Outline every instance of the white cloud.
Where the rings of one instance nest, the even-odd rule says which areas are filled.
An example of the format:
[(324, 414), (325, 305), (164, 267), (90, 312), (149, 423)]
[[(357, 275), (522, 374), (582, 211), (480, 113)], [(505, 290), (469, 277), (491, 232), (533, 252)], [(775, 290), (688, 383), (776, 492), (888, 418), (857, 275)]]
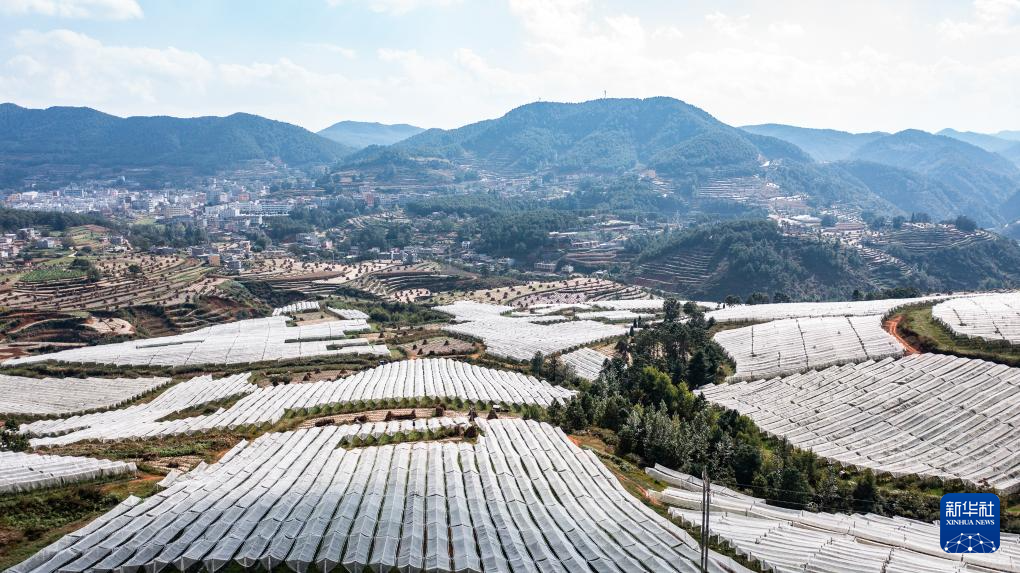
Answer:
[(124, 20), (142, 18), (144, 13), (136, 0), (0, 0), (0, 12), (11, 14), (36, 14), (66, 18)]
[(800, 24), (787, 21), (779, 21), (770, 24), (768, 30), (771, 35), (781, 37), (791, 38), (800, 37), (805, 35), (805, 30)]
[(974, 0), (973, 5), (973, 12), (970, 18), (966, 20), (946, 19), (939, 24), (939, 30), (945, 37), (955, 40), (960, 40), (977, 36), (997, 36), (1015, 34), (1020, 30), (1020, 0)]
[(424, 8), (449, 7), (461, 3), (463, 0), (327, 0), (327, 3), (332, 6), (338, 6), (348, 4), (360, 4), (366, 6), (374, 12), (395, 15), (403, 15), (418, 9)]
[(357, 53), (346, 46), (309, 42), (290, 53), (262, 57), (217, 59), (214, 55), (166, 47), (122, 46), (66, 30), (15, 33), (0, 49), (0, 100), (38, 107), (53, 105), (88, 105), (119, 114), (222, 115), (241, 110), (317, 128), (345, 118), (450, 127), (501, 115), (513, 107), (535, 100), (579, 101), (597, 98), (606, 90), (611, 97), (671, 96), (695, 104), (730, 124), (777, 122), (855, 130), (952, 127), (990, 131), (1020, 127), (1020, 110), (1014, 103), (1020, 91), (1020, 60), (1008, 36), (991, 36), (979, 46), (938, 41), (940, 16), (931, 15), (924, 25), (903, 26), (913, 12), (903, 4), (897, 10), (878, 0), (868, 6), (833, 4), (807, 6), (780, 0), (768, 10), (743, 16), (704, 13), (697, 9), (669, 18), (632, 13), (629, 3), (614, 11), (600, 0), (508, 0), (510, 44), (449, 39), (437, 43), (426, 33), (382, 46), (356, 39)]
[(716, 11), (705, 16), (705, 20), (714, 27), (717, 31), (726, 36), (733, 39), (741, 38), (748, 27), (750, 16), (746, 15), (736, 18), (730, 16), (721, 12)]

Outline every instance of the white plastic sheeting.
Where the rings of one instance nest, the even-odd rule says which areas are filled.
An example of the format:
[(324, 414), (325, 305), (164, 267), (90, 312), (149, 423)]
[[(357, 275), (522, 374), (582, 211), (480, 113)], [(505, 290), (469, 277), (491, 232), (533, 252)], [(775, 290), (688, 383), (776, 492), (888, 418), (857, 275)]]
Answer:
[(186, 334), (70, 349), (53, 353), (14, 358), (4, 361), (4, 366), (52, 360), (67, 362), (98, 363), (122, 365), (145, 365), (170, 366), (247, 363), (346, 354), (364, 354), (388, 356), (390, 351), (383, 345), (374, 345), (364, 338), (348, 338), (349, 333), (369, 330), (369, 325), (363, 320), (339, 320), (292, 327), (287, 327), (287, 316), (274, 316), (211, 326)]
[(152, 377), (146, 378), (30, 378), (0, 374), (0, 413), (28, 415), (66, 415), (117, 407), (171, 382), (169, 378)]
[(293, 303), (277, 308), (273, 310), (272, 316), (290, 315), (302, 312), (317, 310), (319, 309), (319, 303), (316, 301), (304, 301)]
[(882, 316), (839, 316), (780, 320), (719, 332), (714, 338), (736, 363), (735, 381), (778, 376), (835, 365), (903, 355), (904, 350), (901, 344), (891, 335), (882, 329)]
[[(537, 315), (533, 317), (502, 316), (502, 313), (511, 311), (513, 307), (509, 307), (466, 301), (458, 301), (450, 305), (435, 308), (454, 316), (459, 323), (443, 327), (447, 331), (465, 335), (482, 340), (489, 354), (516, 360), (529, 360), (537, 351), (547, 355), (560, 352), (627, 333), (627, 327), (586, 320), (570, 321), (563, 317), (552, 317)], [(542, 320), (562, 320), (551, 324), (539, 324)]]
[[(332, 571), (341, 570), (468, 572), (553, 571), (696, 572), (699, 550), (689, 535), (630, 495), (592, 452), (575, 447), (559, 429), (532, 420), (478, 421), (484, 432), (477, 443), (409, 443), (347, 450), (337, 447), (348, 429), (332, 427), (268, 434), (234, 448), (218, 463), (186, 474), (146, 500), (124, 503), (89, 526), (62, 539), (9, 570), (13, 573), (67, 571), (122, 571), (202, 568), (213, 572), (232, 564), (248, 568)], [(712, 553), (710, 571), (747, 572), (729, 558)]]
[(912, 474), (952, 478), (1010, 493), (1020, 490), (1020, 428), (1014, 423), (1020, 413), (1020, 369), (999, 364), (945, 355), (921, 354), (841, 366), (780, 378), (704, 387), (699, 392), (712, 402), (751, 417), (763, 431), (788, 439), (792, 444), (843, 464), (869, 468), (898, 476)]
[(31, 439), (32, 446), (52, 445), (93, 439), (103, 440), (164, 435), (164, 429), (188, 424), (193, 418), (168, 422), (157, 422), (157, 420), (189, 408), (239, 395), (255, 392), (257, 387), (247, 382), (250, 375), (246, 373), (214, 379), (210, 376), (200, 376), (173, 386), (149, 402), (114, 410), (50, 420), (42, 420), (22, 425), (21, 431), (44, 437)]
[(946, 299), (948, 296), (928, 296), (926, 297), (864, 301), (784, 303), (753, 305), (737, 305), (707, 312), (705, 318), (713, 318), (718, 322), (765, 321), (802, 317), (883, 315), (894, 309), (902, 306)]
[[(765, 570), (849, 573), (952, 573), (974, 571), (1020, 571), (1020, 536), (1007, 533), (1001, 534), (1001, 546), (995, 553), (975, 554), (950, 554), (942, 552), (938, 525), (900, 517), (884, 517), (872, 514), (851, 514), (815, 513), (772, 506), (762, 500), (713, 484), (709, 528), (712, 535), (734, 548), (741, 555), (761, 564)], [(657, 465), (646, 470), (648, 474), (671, 485), (657, 496), (662, 502), (672, 506), (670, 514), (695, 527), (700, 527), (702, 502), (701, 480)]]
[(583, 348), (564, 354), (560, 357), (564, 363), (573, 367), (576, 375), (583, 379), (591, 381), (596, 379), (601, 371), (603, 364), (609, 357), (591, 348)]
[(1020, 344), (1020, 291), (1002, 294), (984, 295), (952, 299), (935, 305), (932, 310), (932, 316), (956, 334), (996, 341), (1004, 341), (1013, 344)]
[(344, 319), (353, 320), (369, 320), (369, 315), (361, 310), (353, 309), (344, 309), (326, 306), (326, 310)]
[(133, 473), (136, 469), (134, 463), (81, 457), (48, 455), (14, 452), (0, 451), (0, 493), (23, 492), (41, 488), (54, 487), (119, 475)]
[(167, 421), (157, 420), (187, 406), (166, 407), (169, 400), (160, 400), (183, 385), (175, 387), (149, 404), (100, 414), (35, 422), (21, 428), (41, 437), (32, 438), (31, 443), (35, 447), (72, 443), (83, 440), (109, 440), (153, 437), (274, 424), (283, 419), (288, 410), (328, 412), (334, 407), (342, 408), (352, 403), (371, 403), (386, 400), (417, 399), (461, 399), (472, 402), (499, 403), (510, 405), (536, 404), (546, 406), (557, 400), (564, 402), (574, 395), (572, 391), (520, 373), (485, 368), (447, 359), (425, 359), (390, 363), (334, 381), (294, 384), (258, 388), (246, 382), (247, 374), (236, 377), (239, 382), (207, 381), (209, 385), (223, 384), (220, 396), (233, 395), (243, 392), (248, 394), (229, 407), (212, 414)]

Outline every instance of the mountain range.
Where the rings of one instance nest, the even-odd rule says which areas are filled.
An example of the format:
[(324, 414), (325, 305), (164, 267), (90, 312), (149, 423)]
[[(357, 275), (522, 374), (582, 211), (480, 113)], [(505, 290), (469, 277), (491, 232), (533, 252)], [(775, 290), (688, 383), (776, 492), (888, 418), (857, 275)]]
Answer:
[(821, 130), (774, 124), (742, 127), (750, 133), (770, 135), (796, 144), (817, 160), (828, 162), (859, 180), (875, 193), (906, 211), (923, 210), (938, 218), (947, 218), (956, 213), (968, 214), (986, 225), (1007, 223), (1020, 217), (1020, 173), (1016, 160), (1020, 160), (1020, 143), (1001, 136), (958, 131), (947, 129), (934, 134), (918, 130), (906, 130), (892, 134), (878, 132), (857, 134), (833, 130)]
[(334, 164), (412, 178), (419, 169), (431, 185), (445, 166), (468, 172), (504, 176), (551, 174), (651, 174), (667, 183), (681, 199), (694, 197), (697, 191), (718, 182), (749, 181), (770, 185), (784, 194), (799, 196), (818, 207), (837, 202), (892, 215), (924, 210), (938, 220), (967, 214), (985, 226), (1001, 226), (1020, 218), (1020, 168), (1009, 160), (1014, 149), (1020, 150), (1020, 134), (1008, 132), (991, 135), (944, 130), (940, 135), (913, 130), (861, 134), (770, 124), (737, 128), (723, 123), (704, 110), (672, 98), (602, 99), (579, 103), (536, 102), (513, 109), (501, 117), (447, 130), (344, 121), (315, 134), (297, 126), (242, 113), (221, 117), (118, 117), (87, 108), (56, 107), (38, 111), (9, 104), (0, 105), (0, 184), (16, 184), (46, 167), (46, 173), (65, 173), (71, 178), (103, 169), (169, 168), (211, 173), (253, 160), (282, 162), (297, 167)]
[(391, 145), (424, 131), (424, 129), (416, 126), (405, 124), (385, 124), (373, 122), (340, 121), (316, 133), (322, 136), (352, 148), (361, 149), (373, 145)]
[(28, 109), (12, 104), (0, 104), (0, 183), (13, 183), (43, 167), (56, 171), (75, 173), (98, 168), (172, 168), (211, 172), (253, 160), (280, 161), (293, 166), (328, 164), (352, 152), (352, 148), (320, 136), (294, 125), (244, 113), (236, 113), (226, 117), (175, 118), (166, 116), (122, 118), (84, 107), (53, 107), (46, 109)]
[(1009, 200), (1020, 191), (1020, 169), (1004, 157), (952, 137), (911, 130), (892, 134), (880, 132), (861, 134), (769, 124), (739, 129), (725, 124), (704, 111), (676, 99), (661, 97), (645, 99), (603, 99), (580, 103), (537, 102), (516, 108), (501, 117), (450, 130), (430, 129), (388, 147), (370, 147), (351, 155), (346, 161), (352, 167), (381, 170), (414, 164), (408, 158), (445, 160), (483, 172), (506, 176), (543, 172), (613, 174), (652, 170), (686, 195), (714, 181), (761, 180), (777, 185), (785, 194), (806, 196), (818, 206), (837, 201), (891, 214), (925, 211), (938, 220), (966, 214), (986, 226), (998, 226), (1020, 217), (1011, 207), (1020, 200)]

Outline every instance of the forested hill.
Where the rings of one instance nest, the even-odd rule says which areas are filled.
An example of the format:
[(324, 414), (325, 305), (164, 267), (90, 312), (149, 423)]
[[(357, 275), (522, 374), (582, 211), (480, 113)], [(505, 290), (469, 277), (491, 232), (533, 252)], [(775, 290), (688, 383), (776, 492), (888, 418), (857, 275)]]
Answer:
[(922, 210), (941, 218), (950, 218), (956, 214), (964, 214), (974, 218), (983, 226), (995, 226), (1010, 222), (1011, 210), (1006, 204), (1020, 189), (1020, 168), (1013, 162), (1020, 159), (1020, 144), (999, 137), (945, 130), (937, 135), (917, 130), (907, 130), (892, 134), (878, 132), (857, 134), (825, 129), (810, 129), (774, 124), (742, 127), (748, 133), (769, 135), (799, 146), (818, 160), (832, 162), (831, 169), (841, 170), (844, 183), (852, 186), (852, 180), (864, 186), (874, 195), (907, 212)]
[(57, 166), (72, 172), (93, 167), (167, 167), (211, 171), (232, 166), (249, 160), (278, 160), (294, 166), (331, 163), (351, 152), (351, 148), (322, 137), (297, 126), (248, 114), (238, 113), (225, 117), (176, 118), (163, 116), (121, 118), (88, 108), (70, 107), (54, 107), (46, 109), (28, 109), (12, 104), (0, 104), (0, 179), (8, 183), (42, 166)]
[[(602, 99), (579, 103), (536, 102), (516, 108), (500, 118), (478, 122), (453, 130), (430, 129), (389, 147), (372, 146), (349, 156), (345, 167), (364, 171), (399, 172), (424, 178), (425, 166), (443, 161), (479, 172), (505, 176), (545, 174), (603, 174), (645, 173), (650, 169), (685, 201), (694, 198), (698, 191), (722, 182), (722, 188), (747, 186), (749, 181), (767, 183), (785, 195), (807, 197), (811, 204), (822, 206), (838, 203), (897, 215), (928, 210), (933, 199), (932, 211), (949, 216), (968, 214), (986, 226), (1005, 222), (996, 214), (1007, 179), (992, 182), (986, 175), (989, 166), (981, 164), (973, 170), (946, 154), (953, 146), (927, 145), (931, 156), (902, 168), (896, 142), (905, 138), (904, 134), (852, 134), (828, 130), (808, 130), (786, 126), (753, 126), (742, 130), (727, 125), (701, 109), (672, 98), (658, 97), (645, 99)], [(799, 141), (823, 160), (854, 158), (868, 163), (847, 166), (817, 161), (798, 146)], [(867, 151), (882, 143), (890, 146), (890, 158), (874, 157)], [(911, 191), (903, 191), (897, 184), (910, 179)], [(969, 147), (964, 142), (928, 135), (934, 138)], [(910, 169), (912, 173), (895, 172), (887, 167)]]
[(793, 143), (805, 151), (817, 160), (830, 162), (849, 159), (857, 149), (866, 144), (889, 134), (881, 132), (861, 133), (852, 133), (829, 129), (819, 129), (805, 128), (779, 124), (745, 125), (741, 129), (750, 133), (774, 137)]
[(833, 241), (821, 241), (814, 238), (783, 235), (772, 221), (748, 221), (744, 220), (700, 226), (662, 237), (642, 247), (629, 276), (633, 282), (695, 298), (719, 300), (729, 295), (745, 297), (757, 292), (799, 300), (848, 298), (855, 290), (866, 293), (894, 287), (912, 287), (922, 292), (1020, 287), (1020, 246), (1007, 239), (992, 237), (988, 240), (950, 245), (937, 250), (915, 251), (906, 246), (893, 243), (879, 248), (902, 261), (895, 266), (867, 259), (856, 248)]
[(868, 143), (855, 152), (853, 159), (883, 164), (914, 171), (936, 180), (948, 193), (948, 198), (960, 212), (976, 217), (982, 224), (1003, 223), (1001, 210), (1004, 204), (1020, 190), (1020, 169), (1002, 156), (953, 138), (931, 134), (916, 130), (907, 130)]
[(476, 123), (452, 130), (431, 129), (394, 146), (416, 154), (457, 158), (482, 168), (505, 172), (538, 170), (623, 172), (640, 167), (650, 167), (665, 176), (695, 179), (702, 175), (748, 175), (759, 171), (762, 162), (769, 160), (811, 163), (811, 159), (794, 145), (772, 138), (745, 133), (721, 122), (702, 110), (672, 98), (659, 97), (646, 99), (602, 99), (579, 103), (538, 102), (516, 108), (500, 118)]
[(425, 129), (407, 124), (385, 124), (373, 122), (342, 121), (318, 132), (319, 135), (353, 148), (360, 149), (373, 145), (390, 145), (422, 132)]

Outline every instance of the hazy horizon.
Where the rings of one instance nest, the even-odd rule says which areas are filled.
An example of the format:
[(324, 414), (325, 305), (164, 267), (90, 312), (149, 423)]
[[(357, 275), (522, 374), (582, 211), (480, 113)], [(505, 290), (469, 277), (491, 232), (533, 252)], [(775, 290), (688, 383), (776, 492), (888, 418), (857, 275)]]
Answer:
[(1020, 88), (1020, 57), (1013, 54), (1010, 38), (1020, 31), (1020, 0), (862, 2), (851, 5), (785, 1), (762, 4), (743, 1), (674, 3), (656, 1), (627, 3), (616, 0), (517, 0), (482, 2), (459, 0), (307, 0), (290, 5), (244, 5), (187, 1), (171, 5), (140, 0), (0, 0), (0, 27), (6, 40), (0, 44), (0, 100), (27, 107), (86, 106), (119, 116), (146, 115), (199, 116), (249, 112), (317, 131), (342, 120), (450, 128), (500, 116), (512, 108), (535, 101), (584, 101), (603, 97), (674, 97), (701, 108), (732, 125), (775, 123), (855, 132), (952, 129), (989, 133), (1020, 128), (1020, 109), (1013, 103)]

